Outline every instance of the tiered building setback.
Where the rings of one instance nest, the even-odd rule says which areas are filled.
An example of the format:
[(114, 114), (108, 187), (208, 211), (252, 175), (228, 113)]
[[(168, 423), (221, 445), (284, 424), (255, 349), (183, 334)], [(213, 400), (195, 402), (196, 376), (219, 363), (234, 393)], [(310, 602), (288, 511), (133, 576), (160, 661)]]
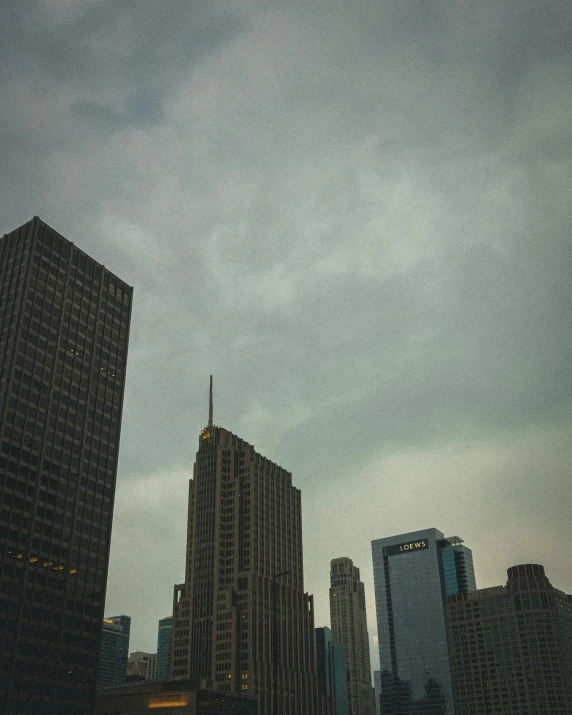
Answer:
[(170, 675), (173, 680), (205, 678), (218, 690), (254, 694), (258, 699), (260, 715), (313, 715), (322, 711), (317, 691), (314, 637), (313, 600), (303, 589), (301, 502), (300, 491), (292, 486), (291, 474), (258, 453), (251, 445), (225, 429), (212, 424), (212, 381), (209, 422), (200, 436), (193, 477), (189, 486), (188, 534), (185, 583), (175, 587)]
[(333, 639), (346, 647), (347, 654), (349, 715), (375, 715), (374, 693), (371, 681), (370, 658), (364, 585), (360, 578), (360, 571), (349, 558), (343, 557), (332, 560), (330, 574), (331, 587), (329, 592), (330, 600), (330, 614)]

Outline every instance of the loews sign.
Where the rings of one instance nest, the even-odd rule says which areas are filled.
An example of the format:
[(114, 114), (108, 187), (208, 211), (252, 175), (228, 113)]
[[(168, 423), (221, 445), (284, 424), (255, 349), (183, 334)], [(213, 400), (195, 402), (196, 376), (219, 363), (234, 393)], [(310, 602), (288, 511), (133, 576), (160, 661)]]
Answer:
[(188, 699), (186, 693), (170, 693), (168, 694), (160, 694), (151, 696), (147, 707), (151, 709), (159, 708), (182, 707), (188, 705)]
[(426, 539), (416, 541), (412, 542), (408, 542), (396, 545), (386, 547), (386, 554), (389, 556), (393, 555), (397, 555), (407, 553), (414, 551), (426, 549), (429, 547), (428, 543)]

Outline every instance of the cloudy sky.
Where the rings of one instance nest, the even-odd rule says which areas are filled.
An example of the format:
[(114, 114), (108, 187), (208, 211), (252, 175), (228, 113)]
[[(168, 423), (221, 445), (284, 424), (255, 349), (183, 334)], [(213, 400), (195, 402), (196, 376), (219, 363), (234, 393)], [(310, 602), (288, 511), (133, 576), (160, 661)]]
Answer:
[(473, 551), (479, 587), (503, 583), (509, 565), (542, 562), (555, 586), (572, 592), (568, 539), (571, 520), (572, 408), (572, 9), (568, 0), (280, 0), (35, 0), (8, 0), (3, 4), (0, 124), (2, 234), (37, 215), (135, 287), (135, 295), (106, 613), (132, 615), (132, 649), (156, 650), (156, 621), (170, 613), (173, 585), (183, 580), (187, 486), (201, 429), (207, 421), (208, 375), (215, 379), (215, 421), (252, 443), (264, 455), (288, 469), (302, 492), (306, 588), (315, 595), (317, 625), (328, 624), (329, 559), (348, 555), (361, 568), (367, 591), (373, 666), (377, 664), (370, 540), (431, 526), (462, 538)]

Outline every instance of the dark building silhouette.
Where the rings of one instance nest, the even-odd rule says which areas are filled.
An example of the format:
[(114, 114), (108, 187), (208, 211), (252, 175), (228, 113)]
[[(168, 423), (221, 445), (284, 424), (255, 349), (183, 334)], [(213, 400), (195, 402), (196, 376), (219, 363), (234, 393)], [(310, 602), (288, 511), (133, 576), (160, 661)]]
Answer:
[(527, 564), (509, 568), (506, 586), (500, 586), (449, 597), (445, 607), (451, 668), (457, 715), (471, 715), (475, 713), (517, 715), (570, 715), (572, 711), (572, 597), (552, 587), (541, 565)]
[(380, 660), (380, 715), (455, 715), (447, 646), (444, 611), (444, 602), (449, 594), (474, 590), (475, 582), (471, 552), (458, 537), (444, 538), (443, 534), (433, 528), (372, 541), (372, 549)]
[(122, 615), (104, 618), (101, 637), (97, 682), (97, 688), (112, 687), (124, 683), (126, 679), (128, 662), (131, 620), (129, 616)]
[(105, 596), (130, 320), (132, 288), (37, 218), (0, 239), (0, 483), (3, 491), (0, 515), (0, 565), (3, 573), (0, 591), (0, 711), (5, 715), (84, 715), (92, 711), (96, 681), (98, 651)]
[(215, 690), (256, 695), (260, 714), (316, 715), (320, 712), (315, 663), (313, 600), (303, 589), (301, 492), (292, 486), (292, 474), (262, 456), (249, 444), (230, 432), (212, 424), (212, 389), (209, 422), (200, 436), (193, 477), (189, 485), (188, 533), (185, 583), (175, 587), (170, 679), (174, 680), (203, 678), (211, 682)]

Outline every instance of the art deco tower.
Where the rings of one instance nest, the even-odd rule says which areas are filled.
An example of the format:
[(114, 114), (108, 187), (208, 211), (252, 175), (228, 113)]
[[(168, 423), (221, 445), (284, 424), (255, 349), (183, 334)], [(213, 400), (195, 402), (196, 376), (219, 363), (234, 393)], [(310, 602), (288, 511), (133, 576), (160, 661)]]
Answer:
[(175, 587), (170, 679), (208, 678), (218, 690), (254, 694), (258, 697), (260, 715), (314, 715), (322, 711), (317, 695), (313, 617), (313, 598), (303, 591), (301, 492), (292, 486), (291, 474), (262, 456), (247, 442), (212, 422), (212, 380), (209, 423), (201, 435), (189, 492), (188, 533), (185, 583)]
[(374, 693), (371, 682), (369, 639), (368, 635), (364, 585), (360, 578), (359, 568), (355, 567), (351, 559), (343, 557), (331, 560), (330, 614), (333, 638), (347, 648), (347, 671), (349, 706), (349, 715), (375, 715)]
[(92, 712), (107, 573), (131, 310), (132, 288), (37, 218), (0, 239), (0, 481), (2, 496), (0, 515), (0, 708), (1, 714), (52, 715), (86, 715)]

